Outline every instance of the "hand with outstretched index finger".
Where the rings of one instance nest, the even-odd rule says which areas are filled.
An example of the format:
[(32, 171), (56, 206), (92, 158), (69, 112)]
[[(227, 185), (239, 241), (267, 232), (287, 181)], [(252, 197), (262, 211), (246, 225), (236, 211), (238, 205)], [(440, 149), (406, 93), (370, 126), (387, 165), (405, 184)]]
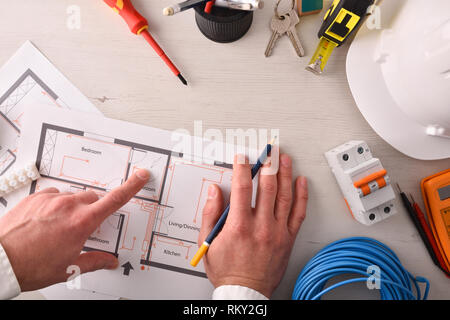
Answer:
[(36, 290), (60, 282), (66, 281), (71, 274), (67, 274), (67, 267), (74, 265), (80, 268), (81, 274), (101, 269), (115, 269), (118, 265), (118, 260), (114, 255), (103, 252), (93, 251), (81, 253), (84, 244), (88, 238), (106, 218), (126, 204), (148, 181), (150, 174), (147, 169), (141, 169), (135, 173), (122, 185), (114, 189), (99, 200), (98, 195), (92, 191), (80, 192), (75, 194), (69, 193), (61, 193), (55, 188), (49, 188), (29, 196), (23, 200), (15, 207), (0, 219), (0, 242), (7, 255), (22, 291)]

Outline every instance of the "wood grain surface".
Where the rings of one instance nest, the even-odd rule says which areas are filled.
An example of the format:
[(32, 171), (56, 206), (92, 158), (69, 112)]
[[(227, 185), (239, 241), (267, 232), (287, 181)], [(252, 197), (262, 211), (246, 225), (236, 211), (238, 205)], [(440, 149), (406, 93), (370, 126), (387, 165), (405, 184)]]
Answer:
[[(31, 40), (106, 116), (169, 130), (183, 128), (193, 132), (194, 120), (202, 120), (204, 129), (215, 128), (224, 131), (228, 128), (273, 128), (280, 129), (281, 150), (293, 156), (295, 174), (308, 176), (310, 193), (307, 217), (297, 239), (286, 274), (274, 295), (273, 299), (290, 299), (296, 278), (301, 269), (316, 252), (331, 241), (350, 236), (369, 236), (384, 242), (396, 252), (406, 268), (414, 275), (426, 276), (431, 282), (430, 299), (450, 299), (449, 281), (433, 264), (419, 236), (401, 203), (397, 201), (399, 214), (371, 227), (366, 227), (353, 220), (347, 210), (340, 191), (323, 155), (328, 150), (349, 140), (366, 140), (375, 156), (380, 158), (390, 177), (422, 204), (419, 187), (421, 178), (450, 167), (450, 160), (424, 162), (410, 158), (395, 150), (374, 132), (359, 112), (348, 86), (345, 69), (348, 44), (335, 50), (322, 77), (318, 77), (304, 70), (318, 42), (317, 34), (324, 12), (302, 18), (297, 30), (306, 52), (306, 57), (298, 59), (287, 37), (279, 39), (270, 59), (263, 56), (270, 34), (269, 23), (273, 10), (274, 0), (266, 0), (264, 9), (254, 13), (253, 24), (247, 34), (237, 42), (226, 44), (215, 43), (205, 38), (196, 27), (193, 9), (168, 18), (162, 15), (163, 8), (171, 4), (171, 0), (150, 1), (146, 0), (134, 0), (135, 5), (149, 21), (151, 32), (188, 81), (190, 86), (185, 87), (173, 76), (160, 59), (142, 39), (131, 34), (123, 21), (100, 0), (15, 0), (8, 3), (9, 10), (0, 13), (0, 64), (5, 63), (26, 40)], [(377, 291), (370, 291), (362, 284), (339, 289), (327, 297), (331, 299), (363, 298), (378, 299)], [(67, 27), (69, 5), (78, 5), (81, 11), (81, 29), (71, 30)], [(19, 298), (39, 298), (37, 292)]]

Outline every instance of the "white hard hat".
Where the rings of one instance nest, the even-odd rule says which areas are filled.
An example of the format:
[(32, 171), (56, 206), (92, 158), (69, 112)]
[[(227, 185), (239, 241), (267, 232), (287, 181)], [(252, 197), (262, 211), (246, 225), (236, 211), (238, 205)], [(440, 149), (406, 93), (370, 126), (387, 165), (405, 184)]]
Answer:
[(347, 57), (347, 75), (351, 90), (359, 109), (368, 122), (377, 133), (395, 148), (405, 154), (414, 158), (428, 160), (450, 158), (450, 0), (397, 0), (384, 2), (379, 13), (384, 23), (387, 18), (382, 15), (394, 15), (388, 26), (382, 25), (382, 30), (371, 30), (363, 26), (352, 44)]

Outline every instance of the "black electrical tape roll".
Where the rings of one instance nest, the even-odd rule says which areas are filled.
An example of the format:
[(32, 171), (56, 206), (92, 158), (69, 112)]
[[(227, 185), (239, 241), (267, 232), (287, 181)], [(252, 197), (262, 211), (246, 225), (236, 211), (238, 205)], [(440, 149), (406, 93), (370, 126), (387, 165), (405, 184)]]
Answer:
[(221, 43), (226, 43), (236, 41), (246, 34), (252, 24), (253, 16), (253, 11), (235, 10), (221, 7), (213, 6), (212, 10), (210, 14), (204, 12), (205, 3), (195, 7), (195, 17), (198, 28), (202, 32), (204, 36), (213, 41)]

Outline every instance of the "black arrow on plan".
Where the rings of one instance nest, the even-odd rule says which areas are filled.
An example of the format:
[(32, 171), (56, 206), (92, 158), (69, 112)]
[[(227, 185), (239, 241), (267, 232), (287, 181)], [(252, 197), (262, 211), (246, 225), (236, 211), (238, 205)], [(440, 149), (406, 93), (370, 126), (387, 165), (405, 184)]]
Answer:
[(134, 270), (134, 269), (130, 262), (129, 261), (127, 262), (121, 266), (122, 268), (123, 266), (124, 270), (123, 274), (127, 276), (129, 276), (130, 270)]

